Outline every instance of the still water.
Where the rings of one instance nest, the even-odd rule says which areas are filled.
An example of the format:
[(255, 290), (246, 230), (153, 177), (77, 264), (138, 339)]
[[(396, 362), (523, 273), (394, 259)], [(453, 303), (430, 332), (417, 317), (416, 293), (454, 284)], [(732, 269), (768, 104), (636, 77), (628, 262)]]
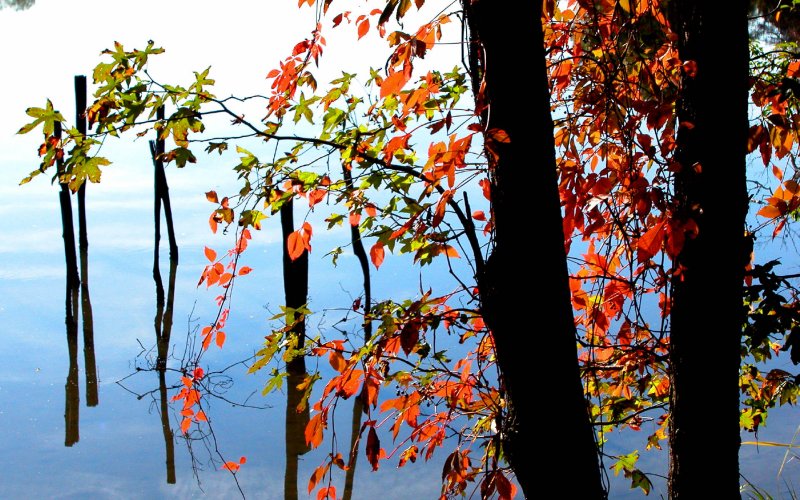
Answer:
[[(0, 357), (0, 427), (4, 430), (0, 458), (0, 498), (296, 498), (306, 498), (306, 481), (331, 447), (327, 440), (320, 449), (299, 456), (286, 452), (285, 394), (260, 395), (266, 373), (246, 375), (246, 361), (260, 346), (269, 326), (267, 319), (283, 300), (276, 225), (256, 234), (242, 260), (255, 270), (236, 286), (225, 349), (212, 348), (201, 364), (207, 372), (223, 372), (213, 376), (219, 397), (211, 399), (206, 409), (215, 433), (204, 440), (187, 441), (179, 436), (180, 405), (170, 405), (165, 414), (159, 372), (152, 370), (159, 355), (154, 321), (158, 312), (152, 269), (153, 248), (152, 191), (145, 143), (128, 150), (126, 158), (135, 158), (139, 147), (141, 161), (129, 159), (107, 170), (102, 185), (90, 186), (87, 193), (89, 250), (89, 280), (97, 386), (92, 385), (92, 353), (85, 350), (82, 320), (71, 346), (65, 322), (65, 271), (56, 186), (43, 182), (17, 187), (20, 170), (4, 169), (0, 177), (1, 215), (5, 223), (0, 254), (0, 321), (5, 331)], [(208, 231), (207, 221), (211, 208), (203, 193), (211, 188), (223, 192), (234, 185), (218, 164), (200, 164), (188, 170), (167, 169), (181, 259), (176, 271), (168, 368), (179, 368), (188, 338), (195, 339), (196, 327), (214, 317), (213, 293), (196, 285), (205, 262), (203, 247), (229, 248), (230, 240)], [(398, 470), (390, 460), (376, 473), (364, 461), (357, 464), (352, 498), (410, 499), (438, 497), (442, 455), (425, 464), (421, 461)], [(334, 269), (318, 250), (311, 260), (311, 308), (320, 311), (343, 296), (358, 297), (361, 285), (355, 259), (347, 256)], [(777, 476), (786, 448), (743, 446), (742, 471), (749, 480), (780, 497), (785, 479), (797, 488), (800, 468), (794, 459), (785, 464), (781, 480)], [(413, 294), (419, 276), (408, 276), (403, 263), (389, 258), (376, 276), (376, 297)], [(642, 470), (664, 474), (666, 452), (644, 451), (645, 425), (642, 434), (610, 439), (606, 450), (611, 453), (640, 448)], [(759, 437), (765, 441), (790, 442), (799, 420), (796, 408), (777, 410)], [(337, 432), (344, 447), (349, 440), (350, 403), (339, 408)], [(320, 249), (346, 243), (346, 231), (319, 234), (314, 247)], [(613, 498), (642, 498), (611, 472)], [(248, 458), (235, 479), (220, 467), (221, 459), (237, 461), (241, 455)], [(168, 370), (163, 381), (169, 398), (176, 393), (180, 374)], [(167, 244), (162, 242), (161, 270), (166, 288), (169, 275)], [(322, 315), (312, 320), (312, 328), (328, 329), (335, 318)], [(344, 487), (344, 473), (333, 478), (340, 495)], [(709, 461), (713, 461), (714, 443), (708, 443)], [(656, 476), (656, 496), (665, 491)], [(287, 469), (296, 480), (285, 486)]]
[[(328, 440), (319, 449), (298, 456), (297, 441), (286, 436), (286, 393), (260, 395), (267, 373), (246, 374), (247, 360), (259, 349), (283, 295), (277, 224), (268, 224), (255, 235), (241, 263), (255, 270), (236, 284), (225, 349), (212, 348), (201, 364), (216, 383), (217, 396), (206, 407), (215, 435), (189, 442), (179, 436), (180, 406), (166, 405), (180, 383), (179, 366), (198, 326), (207, 324), (215, 317), (214, 293), (196, 285), (206, 261), (202, 250), (206, 245), (222, 252), (233, 245), (229, 237), (209, 232), (207, 221), (213, 206), (206, 201), (205, 191), (232, 192), (236, 188), (227, 163), (203, 160), (184, 170), (167, 169), (181, 261), (176, 269), (170, 340), (165, 377), (153, 370), (159, 356), (155, 318), (159, 312), (153, 278), (153, 210), (152, 167), (144, 140), (105, 153), (117, 162), (104, 172), (102, 183), (88, 188), (88, 283), (94, 351), (86, 349), (81, 312), (76, 331), (69, 333), (65, 320), (65, 271), (57, 189), (42, 178), (20, 188), (18, 181), (36, 167), (35, 151), (38, 138), (13, 136), (25, 120), (24, 107), (43, 104), (45, 95), (68, 109), (73, 75), (89, 72), (101, 50), (117, 39), (139, 46), (151, 36), (195, 70), (214, 62), (214, 71), (236, 76), (227, 82), (263, 81), (264, 67), (274, 64), (296, 43), (297, 33), (274, 37), (279, 46), (250, 66), (220, 49), (215, 39), (248, 47), (257, 46), (257, 33), (276, 33), (292, 25), (284, 15), (235, 16), (233, 12), (216, 12), (218, 36), (197, 38), (195, 28), (209, 22), (204, 13), (183, 3), (141, 2), (143, 6), (184, 9), (165, 18), (185, 20), (167, 29), (155, 29), (146, 8), (100, 16), (112, 5), (95, 1), (79, 18), (94, 29), (75, 33), (69, 57), (49, 58), (51, 44), (19, 43), (22, 35), (57, 30), (56, 20), (77, 16), (75, 11), (60, 11), (65, 3), (40, 1), (27, 13), (0, 12), (1, 67), (25, 72), (26, 78), (3, 78), (0, 85), (3, 96), (0, 124), (0, 316), (0, 444), (0, 499), (45, 498), (74, 499), (181, 498), (306, 498), (308, 478), (331, 449)], [(393, 500), (438, 498), (443, 453), (426, 463), (421, 460), (398, 470), (392, 460), (373, 473), (362, 456), (356, 467), (351, 498)], [(324, 252), (348, 242), (348, 231), (316, 232), (310, 272), (310, 309), (319, 312), (361, 294), (360, 272), (355, 258), (344, 255), (333, 269)], [(787, 448), (742, 446), (742, 474), (780, 499), (789, 486), (800, 492), (800, 465), (791, 458), (778, 476)], [(647, 423), (641, 433), (612, 436), (605, 448), (610, 454), (641, 450), (640, 468), (655, 475), (655, 498), (665, 494), (664, 481), (657, 476), (666, 472), (666, 451), (644, 451)], [(388, 256), (373, 282), (375, 298), (415, 296), (420, 280), (402, 260)], [(796, 407), (775, 411), (759, 439), (781, 443), (792, 442), (800, 417)], [(343, 447), (349, 442), (351, 409), (348, 402), (338, 408), (336, 431)], [(609, 470), (612, 498), (643, 498)], [(316, 314), (309, 328), (326, 331), (333, 328), (337, 314)], [(222, 459), (237, 461), (242, 455), (248, 458), (235, 478), (220, 468)], [(165, 239), (161, 246), (160, 263), (165, 285), (169, 276), (169, 257)], [(433, 266), (427, 280), (446, 280), (446, 271)], [(344, 472), (332, 478), (340, 496), (345, 490)], [(557, 450), (534, 450), (545, 459), (559, 455)], [(707, 443), (709, 464), (714, 460), (715, 443)], [(105, 21), (125, 15), (125, 26)], [(247, 9), (263, 9), (263, 2), (249, 2)], [(713, 426), (715, 415), (698, 414)], [(546, 466), (534, 472), (547, 481)], [(779, 367), (791, 372), (797, 370), (785, 361)]]

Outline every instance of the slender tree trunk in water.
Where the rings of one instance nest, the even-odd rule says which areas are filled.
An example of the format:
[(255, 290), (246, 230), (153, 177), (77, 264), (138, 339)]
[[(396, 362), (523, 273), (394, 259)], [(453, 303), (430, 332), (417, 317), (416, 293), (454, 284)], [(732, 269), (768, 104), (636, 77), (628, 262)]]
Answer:
[[(510, 409), (504, 432), (504, 451), (526, 498), (535, 498), (544, 483), (577, 499), (606, 498), (601, 478), (598, 452), (580, 377), (558, 188), (553, 130), (541, 18), (541, 3), (529, 2), (512, 6), (496, 1), (463, 2), (473, 43), (471, 72), (475, 89), (484, 83), (485, 124), (487, 131), (498, 129), (507, 132), (510, 142), (490, 144), (497, 158), (490, 160), (491, 199), (495, 225), (494, 249), (478, 279), (484, 319), (493, 334), (499, 368)], [(529, 287), (541, 290), (533, 304), (531, 295), (509, 285), (522, 281)], [(569, 457), (543, 466), (541, 460), (547, 457)], [(532, 386), (529, 382), (543, 376), (547, 381), (540, 386)], [(535, 234), (536, 245), (529, 244), (529, 234)], [(520, 49), (524, 46), (529, 58), (522, 59)], [(532, 67), (532, 73), (524, 70), (523, 65)], [(535, 224), (528, 216), (536, 213)]]
[[(370, 315), (371, 309), (371, 283), (368, 257), (362, 241), (358, 226), (351, 226), (350, 228), (353, 251), (359, 262), (362, 272), (364, 295), (363, 311), (365, 320), (363, 325), (365, 345), (370, 339), (372, 332)], [(351, 425), (351, 436), (349, 466), (346, 472), (343, 496), (343, 500), (350, 500), (352, 496), (359, 444), (362, 415), (364, 411), (364, 399), (359, 395), (353, 399), (353, 409)], [(343, 176), (348, 190), (352, 191), (354, 187), (350, 168), (343, 167)]]
[[(285, 447), (286, 445), (286, 468), (284, 478), (284, 494), (286, 500), (294, 500), (298, 499), (297, 488), (298, 457), (309, 450), (305, 440), (304, 430), (309, 420), (308, 404), (304, 405), (303, 412), (297, 409), (305, 391), (298, 390), (297, 385), (304, 381), (307, 374), (304, 356), (300, 355), (287, 362), (287, 393)], [(306, 305), (308, 292), (308, 252), (304, 251), (302, 255), (293, 261), (289, 256), (287, 242), (289, 235), (294, 231), (293, 212), (294, 203), (290, 200), (283, 205), (280, 211), (283, 247), (283, 270), (285, 301), (287, 307), (296, 309)], [(299, 347), (303, 345), (305, 338), (305, 320), (302, 319), (295, 324), (290, 335), (294, 336)]]
[[(62, 234), (64, 245), (66, 268), (65, 304), (65, 321), (69, 360), (69, 369), (65, 387), (65, 446), (69, 447), (79, 441), (79, 406), (80, 408), (77, 351), (77, 337), (78, 325), (77, 321), (80, 278), (78, 272), (70, 191), (66, 183), (60, 182), (59, 198), (62, 224)], [(55, 122), (54, 136), (60, 140), (62, 132), (61, 122)], [(59, 177), (65, 174), (62, 160), (58, 159), (56, 164)]]
[[(154, 250), (153, 275), (156, 287), (157, 310), (154, 320), (157, 348), (156, 369), (159, 379), (160, 415), (163, 437), (165, 445), (165, 459), (167, 484), (176, 484), (174, 446), (174, 436), (169, 421), (168, 393), (165, 375), (167, 364), (173, 319), (173, 310), (176, 274), (178, 262), (178, 249), (174, 232), (168, 187), (163, 163), (159, 156), (164, 153), (165, 146), (163, 138), (149, 143), (154, 169)], [(161, 210), (163, 202), (165, 220), (167, 225), (170, 250), (170, 263), (167, 292), (165, 296), (160, 268)], [(164, 120), (164, 110), (163, 106), (157, 110), (157, 120)]]
[[(679, 204), (678, 218), (695, 220), (698, 227), (697, 238), (687, 240), (677, 260), (681, 274), (673, 281), (672, 292), (670, 367), (671, 377), (670, 464), (669, 489), (671, 498), (739, 498), (739, 392), (740, 340), (744, 320), (743, 299), (743, 278), (749, 252), (744, 233), (747, 208), (746, 177), (746, 145), (748, 130), (748, 37), (746, 0), (726, 1), (723, 14), (719, 3), (694, 0), (672, 0), (670, 4), (671, 24), (678, 37), (678, 46), (681, 60), (696, 62), (696, 75), (684, 74), (682, 96), (678, 108), (678, 148), (676, 156), (681, 168), (675, 177), (675, 191)], [(708, 476), (709, 443), (713, 445), (714, 478)]]
[[(97, 383), (97, 374), (93, 332), (93, 317), (88, 284), (88, 240), (85, 197), (87, 181), (80, 185), (77, 195), (78, 207), (79, 241), (80, 271), (80, 297), (82, 317), (85, 370), (86, 374), (86, 394), (87, 406), (91, 407), (98, 406), (99, 398)], [(85, 118), (87, 88), (85, 75), (76, 75), (74, 81), (76, 104), (76, 127), (79, 133), (85, 136), (87, 132), (86, 116)]]

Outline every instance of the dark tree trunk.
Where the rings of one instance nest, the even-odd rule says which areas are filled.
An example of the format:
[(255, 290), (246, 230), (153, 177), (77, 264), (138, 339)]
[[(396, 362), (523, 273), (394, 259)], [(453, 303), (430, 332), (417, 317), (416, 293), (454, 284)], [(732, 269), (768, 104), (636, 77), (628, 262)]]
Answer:
[[(671, 0), (670, 7), (672, 29), (678, 36), (678, 46), (681, 60), (696, 62), (696, 74), (684, 73), (682, 95), (678, 107), (679, 122), (677, 159), (681, 166), (675, 177), (675, 191), (678, 202), (678, 220), (693, 218), (699, 229), (696, 239), (688, 239), (677, 260), (680, 275), (673, 281), (671, 323), (671, 397), (669, 490), (671, 498), (739, 498), (738, 452), (740, 443), (738, 378), (740, 361), (740, 341), (744, 319), (742, 302), (744, 269), (749, 258), (744, 231), (747, 208), (746, 177), (746, 144), (748, 128), (748, 63), (747, 0), (725, 2), (723, 15), (719, 3), (694, 0)], [(708, 477), (709, 446), (713, 445), (714, 479)]]
[[(297, 389), (298, 384), (302, 383), (307, 375), (304, 356), (299, 355), (287, 362), (287, 403), (285, 415), (286, 431), (285, 435), (286, 467), (284, 477), (284, 499), (289, 500), (296, 500), (298, 496), (297, 486), (298, 464), (298, 457), (308, 451), (304, 431), (309, 419), (308, 404), (304, 405), (302, 411), (298, 411), (298, 405), (302, 400), (304, 392)], [(283, 270), (285, 301), (287, 307), (296, 309), (306, 305), (308, 292), (308, 252), (305, 252), (293, 262), (289, 256), (287, 242), (289, 235), (294, 231), (293, 212), (294, 203), (290, 200), (281, 207), (280, 214), (283, 248)], [(302, 347), (305, 340), (305, 320), (303, 319), (295, 323), (290, 335), (294, 336), (298, 347)]]
[[(554, 139), (541, 19), (541, 3), (529, 2), (511, 5), (490, 1), (464, 2), (473, 44), (472, 81), (485, 83), (485, 117), (488, 141), (493, 128), (507, 132), (510, 142), (490, 144), (498, 158), (489, 164), (495, 232), (494, 248), (478, 281), (484, 319), (493, 333), (504, 389), (511, 407), (505, 427), (504, 448), (526, 498), (533, 498), (542, 491), (542, 476), (546, 475), (547, 487), (569, 492), (570, 497), (588, 499), (607, 497), (602, 484), (597, 448), (580, 377), (557, 179)], [(545, 474), (541, 469), (542, 456), (569, 456), (563, 463), (549, 465)], [(542, 385), (531, 385), (532, 380), (540, 380)]]
[[(96, 361), (93, 332), (93, 317), (88, 282), (88, 238), (85, 195), (87, 182), (83, 182), (80, 187), (77, 194), (78, 210), (79, 240), (80, 274), (80, 296), (82, 319), (85, 369), (86, 375), (86, 400), (89, 407), (97, 406), (99, 402)], [(85, 136), (87, 132), (87, 126), (85, 113), (87, 105), (87, 92), (86, 75), (76, 75), (74, 81), (76, 104), (76, 127), (79, 133)]]

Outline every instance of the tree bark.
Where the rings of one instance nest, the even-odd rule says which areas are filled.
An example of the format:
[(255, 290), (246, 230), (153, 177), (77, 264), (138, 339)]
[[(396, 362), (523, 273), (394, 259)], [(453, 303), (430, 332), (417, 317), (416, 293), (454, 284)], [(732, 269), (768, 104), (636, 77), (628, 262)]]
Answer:
[[(679, 169), (675, 176), (678, 220), (694, 220), (698, 227), (697, 237), (688, 238), (676, 261), (677, 274), (672, 285), (671, 338), (671, 399), (669, 492), (672, 499), (706, 497), (739, 498), (739, 391), (740, 341), (745, 318), (743, 306), (743, 279), (749, 253), (744, 231), (747, 208), (746, 177), (746, 145), (748, 129), (748, 60), (747, 0), (726, 1), (724, 15), (719, 11), (720, 3), (694, 0), (671, 0), (670, 21), (677, 37), (681, 60), (696, 62), (696, 71), (685, 71), (678, 109), (678, 149), (676, 153)], [(708, 476), (709, 447), (713, 442), (714, 479)], [(712, 310), (708, 298), (714, 297)]]
[[(504, 131), (511, 141), (490, 143), (488, 149), (493, 217), (495, 222), (494, 247), (478, 280), (483, 318), (493, 334), (504, 389), (511, 410), (504, 428), (504, 450), (526, 498), (533, 498), (541, 492), (543, 475), (548, 486), (570, 492), (571, 498), (606, 498), (601, 478), (598, 454), (579, 371), (576, 332), (572, 310), (557, 177), (555, 150), (541, 18), (541, 3), (529, 2), (513, 6), (491, 1), (463, 2), (473, 43), (471, 51), (480, 50), (470, 69), (474, 83), (484, 83), (485, 123), (487, 142), (495, 129)], [(568, 461), (551, 463), (542, 470), (541, 458), (568, 455)], [(538, 289), (534, 305), (530, 295), (511, 283), (523, 284), (523, 289)], [(529, 245), (529, 234), (535, 234), (536, 245)], [(530, 59), (520, 58), (522, 46)], [(538, 317), (531, 314), (534, 307)]]

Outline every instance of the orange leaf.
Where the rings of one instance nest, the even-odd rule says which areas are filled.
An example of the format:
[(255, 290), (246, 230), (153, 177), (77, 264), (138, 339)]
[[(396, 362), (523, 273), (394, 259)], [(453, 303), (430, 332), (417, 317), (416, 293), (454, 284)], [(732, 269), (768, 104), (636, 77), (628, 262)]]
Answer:
[(225, 273), (220, 276), (219, 283), (220, 286), (227, 284), (231, 279), (233, 274), (229, 273)]
[(198, 411), (195, 417), (198, 421), (208, 421), (207, 417), (204, 412), (205, 411)]
[(800, 75), (800, 60), (796, 60), (791, 62), (788, 66), (787, 71), (787, 77), (792, 78), (796, 77)]
[(205, 255), (209, 261), (214, 262), (216, 259), (216, 255), (217, 255), (215, 251), (207, 247), (204, 247), (204, 251)]
[(238, 275), (243, 276), (241, 275), (246, 275), (252, 272), (252, 268), (248, 267), (249, 266), (245, 266), (241, 268), (240, 268), (238, 272)]
[(308, 493), (310, 494), (319, 482), (325, 475), (328, 469), (328, 466), (318, 466), (314, 471), (309, 481), (308, 488)]
[(304, 432), (306, 443), (313, 448), (317, 447), (322, 443), (324, 424), (322, 417), (323, 413), (318, 413), (312, 417), (308, 423)]
[(214, 234), (217, 232), (217, 228), (218, 224), (215, 218), (215, 213), (212, 213), (212, 214), (209, 219), (209, 225), (211, 229)]
[(370, 251), (370, 257), (377, 270), (380, 267), (384, 260), (385, 255), (384, 246), (383, 242), (376, 242), (372, 247)]
[(377, 213), (376, 205), (369, 203), (365, 205), (366, 213), (367, 211), (368, 216), (372, 217), (376, 217)]
[(368, 33), (370, 26), (370, 24), (369, 19), (364, 19), (358, 26), (358, 38), (360, 39)]
[(405, 71), (397, 71), (387, 76), (383, 81), (380, 87), (380, 97), (383, 98), (389, 95), (395, 95), (399, 93), (410, 78), (410, 71), (407, 76)]
[(432, 227), (437, 227), (442, 221), (444, 217), (448, 202), (452, 199), (453, 195), (453, 190), (446, 190), (442, 195), (441, 199), (437, 205), (433, 218), (432, 223)]
[(188, 431), (191, 425), (191, 420), (188, 418), (184, 418), (180, 424), (181, 430), (184, 434), (188, 434)]
[(479, 210), (475, 210), (472, 214), (473, 219), (480, 221), (486, 221), (486, 217), (484, 212)]
[(194, 411), (193, 410), (189, 408), (190, 409), (185, 409), (180, 412), (182, 416), (186, 417), (190, 417), (194, 415)]
[(225, 332), (221, 331), (218, 331), (216, 337), (216, 345), (221, 348), (225, 342), (226, 336)]
[(771, 205), (766, 205), (760, 209), (756, 214), (769, 219), (777, 218), (783, 215), (778, 207)]
[(333, 485), (328, 487), (325, 487), (320, 489), (317, 496), (317, 500), (324, 500), (329, 498), (333, 500), (336, 500), (336, 489)]
[(229, 461), (229, 462), (224, 463), (221, 469), (225, 469), (230, 471), (231, 472), (235, 473), (239, 470), (240, 466), (240, 464), (235, 462)]
[(205, 193), (207, 200), (213, 203), (219, 203), (218, 199), (217, 194), (215, 191), (211, 190), (211, 191)]
[(358, 226), (360, 222), (361, 214), (356, 212), (351, 212), (349, 216), (349, 222), (351, 226)]
[(652, 227), (644, 234), (640, 238), (637, 245), (637, 257), (640, 263), (641, 262), (651, 258), (660, 250), (664, 239), (665, 223), (666, 222), (662, 221)]
[(299, 231), (295, 231), (290, 233), (287, 239), (287, 246), (289, 257), (293, 261), (300, 257), (303, 253), (305, 249), (303, 242), (302, 236)]
[(479, 181), (479, 185), (482, 187), (482, 191), (484, 196), (487, 200), (491, 201), (491, 196), (490, 183), (488, 179), (483, 179)]
[(340, 352), (333, 350), (331, 350), (329, 357), (329, 361), (333, 369), (338, 372), (342, 372), (346, 366), (346, 362), (344, 358)]

